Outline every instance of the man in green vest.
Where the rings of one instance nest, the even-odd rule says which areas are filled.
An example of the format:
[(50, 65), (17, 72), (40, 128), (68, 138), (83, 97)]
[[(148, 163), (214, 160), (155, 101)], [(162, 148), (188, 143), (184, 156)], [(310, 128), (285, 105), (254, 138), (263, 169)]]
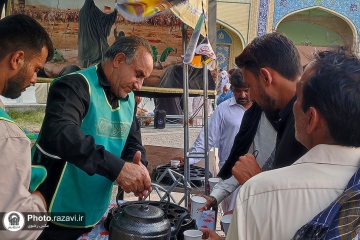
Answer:
[[(36, 75), (38, 71), (44, 67), (45, 62), (51, 59), (54, 51), (52, 43), (45, 29), (33, 19), (25, 15), (16, 14), (8, 16), (0, 20), (0, 94), (5, 97), (15, 99), (19, 97), (24, 90), (32, 84), (36, 84)], [(29, 212), (46, 213), (46, 205), (43, 195), (38, 191), (30, 191), (31, 160), (30, 147), (31, 143), (24, 133), (4, 110), (0, 107), (0, 180), (1, 184), (0, 191), (0, 212), (5, 214), (15, 211), (20, 213)], [(29, 230), (11, 231), (4, 229), (0, 230), (0, 239), (35, 239), (42, 231)]]
[(144, 197), (151, 188), (151, 180), (146, 165), (145, 151), (142, 145), (139, 125), (136, 119), (136, 105), (133, 90), (140, 90), (144, 79), (150, 76), (153, 68), (153, 61), (150, 46), (145, 39), (135, 36), (119, 38), (106, 52), (102, 62), (83, 70), (55, 79), (50, 87), (44, 121), (33, 154), (33, 164), (43, 165), (47, 170), (47, 178), (37, 189), (44, 195), (48, 208), (49, 215), (53, 216), (57, 213), (85, 213), (85, 218), (83, 222), (53, 220), (48, 223), (49, 227), (45, 229), (39, 239), (76, 239), (84, 233), (90, 231), (99, 221), (105, 212), (110, 201), (114, 181), (116, 181), (125, 192), (133, 192), (140, 197)]

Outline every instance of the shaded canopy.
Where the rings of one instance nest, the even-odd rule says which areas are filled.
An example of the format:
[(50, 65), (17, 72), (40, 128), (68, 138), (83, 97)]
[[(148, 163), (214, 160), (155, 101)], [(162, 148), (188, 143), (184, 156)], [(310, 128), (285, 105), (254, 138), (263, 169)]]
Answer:
[[(167, 67), (165, 71), (160, 80), (158, 87), (171, 88), (183, 88), (183, 65), (172, 65), (168, 67)], [(203, 81), (203, 69), (195, 68), (189, 66), (189, 89), (203, 89), (204, 86)], [(211, 75), (209, 69), (208, 71), (208, 89), (210, 90), (214, 90), (215, 88), (215, 83)]]

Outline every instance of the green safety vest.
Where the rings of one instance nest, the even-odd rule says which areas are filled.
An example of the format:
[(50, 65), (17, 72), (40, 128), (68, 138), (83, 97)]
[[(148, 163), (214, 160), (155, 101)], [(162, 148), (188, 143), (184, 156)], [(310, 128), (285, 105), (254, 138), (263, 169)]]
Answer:
[[(43, 166), (42, 166), (35, 165), (31, 166), (31, 174), (29, 190), (31, 192), (35, 191), (38, 186), (44, 181), (47, 175), (47, 171), (46, 170)], [(2, 120), (10, 122), (16, 124), (8, 114), (1, 108), (0, 109), (0, 120)]]
[[(98, 80), (97, 73), (97, 65), (75, 73), (82, 75), (88, 83), (90, 96), (90, 102), (88, 111), (82, 122), (81, 129), (84, 134), (94, 136), (96, 144), (104, 146), (106, 150), (119, 157), (120, 157), (127, 139), (132, 124), (135, 105), (134, 93), (129, 93), (128, 99), (120, 99), (118, 109), (112, 109), (111, 105), (108, 103), (106, 95)], [(53, 197), (49, 207), (49, 215), (53, 212), (80, 212), (85, 213), (85, 227), (90, 227), (96, 224), (101, 218), (107, 209), (111, 196), (113, 184), (110, 180), (103, 176), (96, 174), (90, 176), (85, 172), (73, 164), (66, 162), (63, 169)], [(76, 222), (67, 223), (61, 222), (53, 222), (58, 225), (69, 227), (84, 227), (84, 225), (77, 224)]]

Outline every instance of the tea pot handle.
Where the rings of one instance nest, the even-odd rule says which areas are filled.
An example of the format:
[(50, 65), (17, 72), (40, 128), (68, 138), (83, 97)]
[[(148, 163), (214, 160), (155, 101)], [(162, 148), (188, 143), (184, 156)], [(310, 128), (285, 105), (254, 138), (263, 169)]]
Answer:
[[(165, 212), (167, 213), (169, 205), (170, 205), (170, 195), (165, 188), (155, 183), (151, 183), (151, 186), (160, 189), (166, 193), (168, 199), (167, 203), (165, 207)], [(119, 190), (116, 196), (116, 202), (118, 207), (120, 208), (119, 199), (120, 196), (123, 191), (123, 189)], [(144, 201), (150, 194), (149, 192), (148, 196), (147, 196), (141, 200)]]
[[(168, 201), (167, 202), (165, 208), (165, 217), (167, 217), (168, 208), (170, 204), (170, 195), (164, 187), (160, 186), (160, 185), (155, 183), (151, 183), (151, 186), (154, 187), (155, 187), (162, 190), (167, 196)], [(143, 199), (144, 201), (149, 195), (150, 197), (150, 194)]]

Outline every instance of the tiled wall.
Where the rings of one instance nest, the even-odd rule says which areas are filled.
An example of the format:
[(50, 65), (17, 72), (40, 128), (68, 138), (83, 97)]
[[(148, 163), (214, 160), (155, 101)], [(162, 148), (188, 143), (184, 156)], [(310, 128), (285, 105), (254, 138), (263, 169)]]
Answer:
[(359, 16), (360, 6), (360, 1), (350, 0), (340, 0), (342, 1), (336, 0), (275, 0), (274, 5), (274, 16), (273, 25), (276, 26), (282, 18), (290, 13), (309, 8), (316, 6), (322, 7), (333, 11), (338, 13), (347, 18), (353, 23), (359, 32), (360, 26), (360, 20)]

